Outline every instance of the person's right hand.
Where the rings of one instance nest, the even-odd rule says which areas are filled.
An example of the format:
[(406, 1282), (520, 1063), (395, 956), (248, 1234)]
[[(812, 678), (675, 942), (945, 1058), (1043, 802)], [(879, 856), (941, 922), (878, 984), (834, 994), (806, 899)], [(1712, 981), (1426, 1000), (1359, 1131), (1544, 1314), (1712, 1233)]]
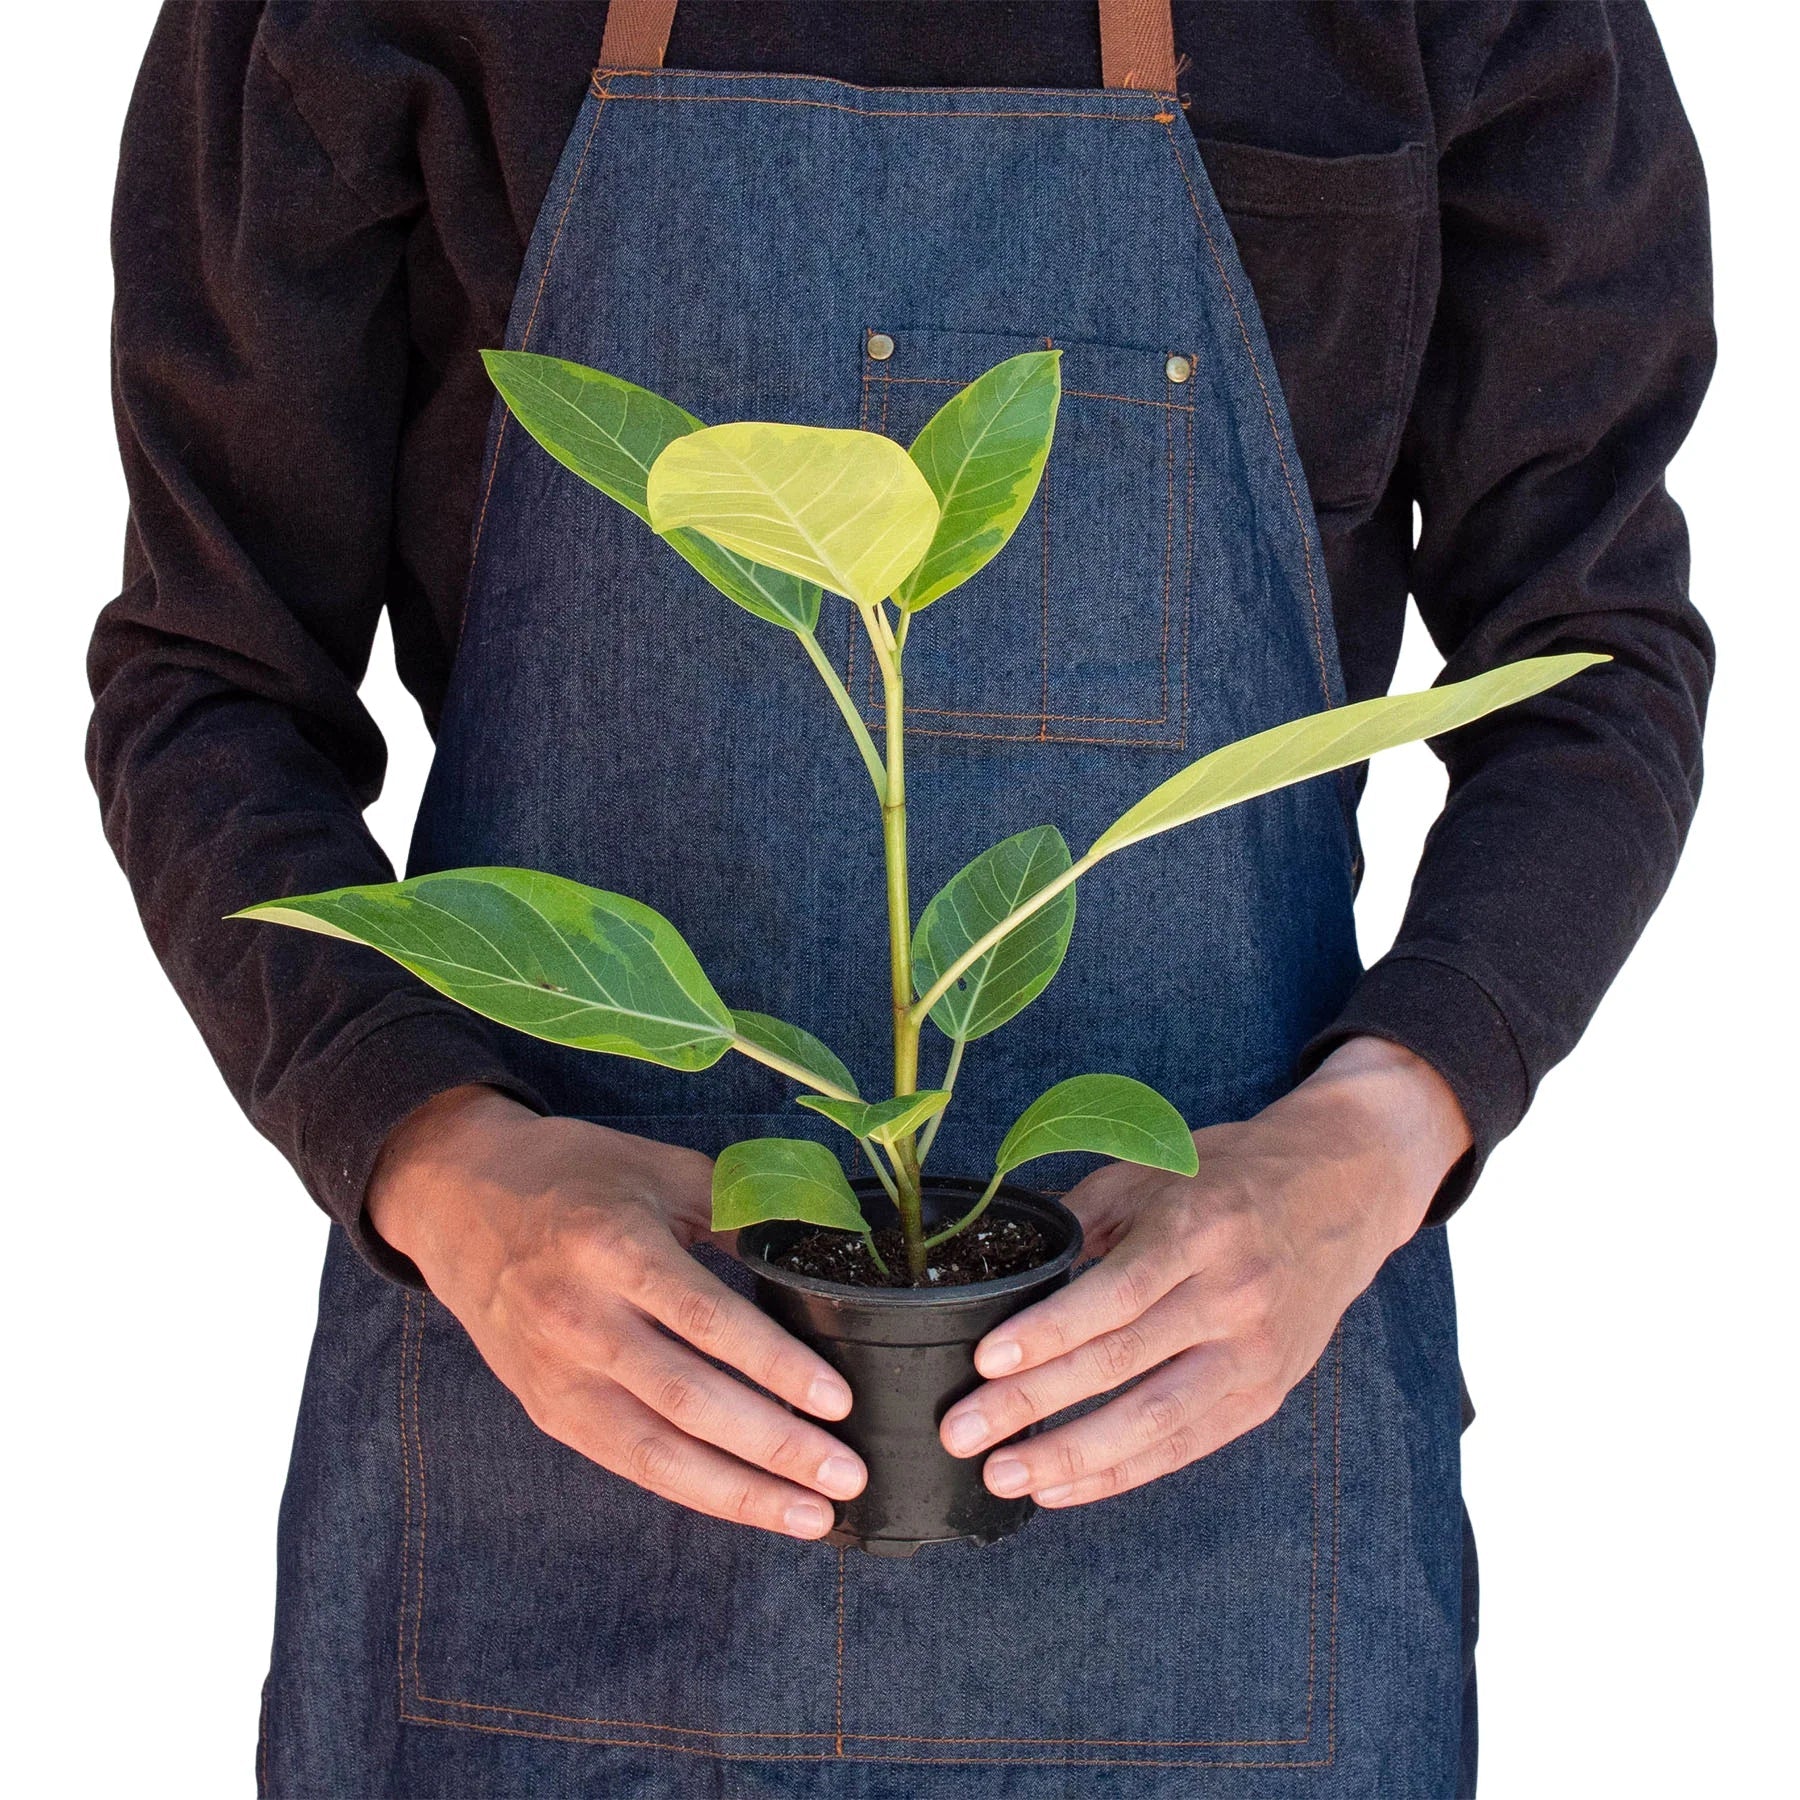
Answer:
[(861, 1491), (867, 1474), (859, 1458), (835, 1438), (705, 1361), (702, 1350), (804, 1411), (834, 1420), (851, 1410), (850, 1388), (830, 1366), (703, 1268), (688, 1249), (710, 1234), (710, 1161), (704, 1156), (574, 1119), (542, 1117), (492, 1088), (464, 1087), (439, 1096), (402, 1121), (383, 1146), (366, 1197), (369, 1222), (385, 1241), (412, 1261), (537, 1427), (619, 1476), (701, 1513), (803, 1539), (822, 1537), (833, 1521), (823, 1495), (846, 1499)]

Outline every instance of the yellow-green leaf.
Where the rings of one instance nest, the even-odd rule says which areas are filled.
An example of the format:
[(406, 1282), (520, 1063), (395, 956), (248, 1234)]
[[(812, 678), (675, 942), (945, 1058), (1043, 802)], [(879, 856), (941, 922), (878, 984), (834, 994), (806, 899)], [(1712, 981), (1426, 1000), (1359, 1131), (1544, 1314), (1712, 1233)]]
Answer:
[(925, 553), (938, 524), (938, 505), (928, 482), (901, 447), (878, 433), (777, 423), (744, 422), (705, 428), (670, 442), (656, 458), (646, 484), (650, 523), (659, 532), (690, 528), (737, 553), (871, 607), (892, 593)]
[(1381, 697), (1291, 721), (1221, 748), (1189, 765), (1133, 806), (1097, 839), (1088, 855), (1101, 856), (1250, 798), (1358, 763), (1383, 750), (1447, 732), (1546, 689), (1607, 657), (1586, 652), (1522, 660), (1454, 684), (1414, 693)]
[(946, 1090), (923, 1090), (910, 1095), (896, 1096), (880, 1102), (838, 1101), (824, 1096), (800, 1095), (797, 1103), (826, 1117), (859, 1139), (872, 1139), (888, 1147), (944, 1108), (951, 1096)]

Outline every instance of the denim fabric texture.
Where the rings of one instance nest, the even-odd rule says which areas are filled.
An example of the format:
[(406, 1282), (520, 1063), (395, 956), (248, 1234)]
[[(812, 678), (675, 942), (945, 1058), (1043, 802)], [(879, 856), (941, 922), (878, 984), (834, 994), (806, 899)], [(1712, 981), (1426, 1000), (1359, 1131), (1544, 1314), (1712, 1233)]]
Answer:
[[(1458, 1377), (1448, 1254), (1433, 1230), (1396, 1255), (1274, 1420), (1209, 1459), (1111, 1503), (1041, 1516), (1005, 1544), (889, 1562), (735, 1529), (654, 1499), (537, 1432), (437, 1302), (383, 1280), (334, 1232), (282, 1532), (280, 1600), (263, 1751), (266, 1794), (1012, 1800), (1290, 1794), (1441, 1800), (1457, 1786), (1463, 1606)], [(1319, 540), (1260, 320), (1204, 168), (1167, 96), (1114, 90), (865, 89), (808, 77), (598, 73), (542, 209), (507, 342), (609, 369), (701, 415), (867, 426), (907, 440), (953, 389), (1019, 348), (1062, 347), (1065, 405), (1044, 488), (1012, 543), (976, 582), (919, 617), (909, 649), (908, 762), (917, 898), (1001, 836), (1054, 821), (1078, 849), (1151, 786), (1215, 745), (1343, 698)], [(876, 1092), (885, 1062), (880, 843), (859, 762), (797, 647), (717, 596), (638, 521), (554, 464), (496, 407), (464, 629), (411, 866), (535, 865), (644, 899), (674, 920), (730, 1005), (771, 1011), (818, 1031)], [(1244, 1116), (1275, 1096), (1357, 979), (1346, 786), (1328, 779), (1260, 800), (1122, 855), (1084, 884), (1069, 963), (1021, 1021), (972, 1053), (933, 1160), (947, 1172), (985, 1173), (1004, 1127), (1045, 1086), (1080, 1070), (1118, 1070), (1157, 1085), (1195, 1125)], [(748, 1134), (826, 1135), (775, 1076), (736, 1057), (697, 1077), (522, 1044), (519, 1069), (559, 1109), (711, 1152)], [(873, 717), (878, 697), (843, 603), (826, 596), (820, 637)], [(1091, 1162), (1033, 1165), (1033, 1183), (1062, 1189)]]

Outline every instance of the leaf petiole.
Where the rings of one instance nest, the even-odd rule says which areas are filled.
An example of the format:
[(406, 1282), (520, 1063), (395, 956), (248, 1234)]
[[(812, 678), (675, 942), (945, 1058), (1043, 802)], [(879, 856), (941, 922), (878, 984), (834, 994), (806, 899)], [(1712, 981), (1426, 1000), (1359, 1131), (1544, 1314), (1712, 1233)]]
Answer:
[(854, 701), (812, 632), (795, 633), (826, 686), (851, 732), (874, 786), (878, 800), (886, 796), (887, 776), (881, 757)]
[[(953, 1095), (968, 1039), (958, 1036), (953, 1042), (951, 1053), (940, 1085), (947, 1095)], [(927, 1122), (917, 1148), (917, 1160), (922, 1168), (937, 1134), (938, 1128), (949, 1106), (949, 1099)]]
[(976, 1204), (961, 1218), (950, 1226), (925, 1238), (923, 1247), (928, 1250), (955, 1237), (975, 1222), (990, 1204), (1003, 1178), (1005, 1171), (997, 1171)]
[(855, 1102), (858, 1097), (837, 1084), (829, 1081), (802, 1065), (763, 1045), (757, 1044), (742, 1035), (735, 1035), (729, 1047), (819, 1093), (832, 1099)]
[(891, 1201), (898, 1205), (898, 1192), (894, 1181), (871, 1139), (859, 1137), (857, 1141)]
[(872, 1231), (864, 1230), (863, 1241), (870, 1257), (877, 1269), (883, 1276), (891, 1279), (891, 1270), (876, 1247)]

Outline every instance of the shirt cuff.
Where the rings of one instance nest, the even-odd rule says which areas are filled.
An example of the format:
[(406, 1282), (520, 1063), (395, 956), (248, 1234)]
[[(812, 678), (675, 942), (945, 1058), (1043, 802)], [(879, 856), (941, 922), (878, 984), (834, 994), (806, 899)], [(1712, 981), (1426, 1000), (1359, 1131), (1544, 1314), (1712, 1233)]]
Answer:
[(365, 1204), (366, 1188), (382, 1144), (401, 1121), (434, 1096), (460, 1086), (478, 1084), (495, 1088), (544, 1114), (551, 1110), (536, 1092), (511, 1072), (484, 1031), (468, 1016), (426, 1006), (389, 1014), (372, 1021), (348, 1044), (329, 1067), (309, 1109), (296, 1160), (300, 1176), (324, 1210), (345, 1229), (363, 1257), (380, 1275), (421, 1291), (426, 1286), (416, 1266), (378, 1236), (368, 1221)]
[(1530, 1102), (1532, 1087), (1529, 1071), (1511, 1027), (1487, 987), (1452, 961), (1410, 948), (1381, 959), (1365, 973), (1337, 1018), (1305, 1046), (1300, 1059), (1300, 1074), (1309, 1074), (1337, 1047), (1356, 1036), (1372, 1036), (1398, 1044), (1429, 1062), (1446, 1081), (1460, 1104), (1473, 1139), (1472, 1148), (1448, 1171), (1427, 1213), (1425, 1224), (1443, 1224), (1468, 1196), (1494, 1147), (1520, 1122)]

